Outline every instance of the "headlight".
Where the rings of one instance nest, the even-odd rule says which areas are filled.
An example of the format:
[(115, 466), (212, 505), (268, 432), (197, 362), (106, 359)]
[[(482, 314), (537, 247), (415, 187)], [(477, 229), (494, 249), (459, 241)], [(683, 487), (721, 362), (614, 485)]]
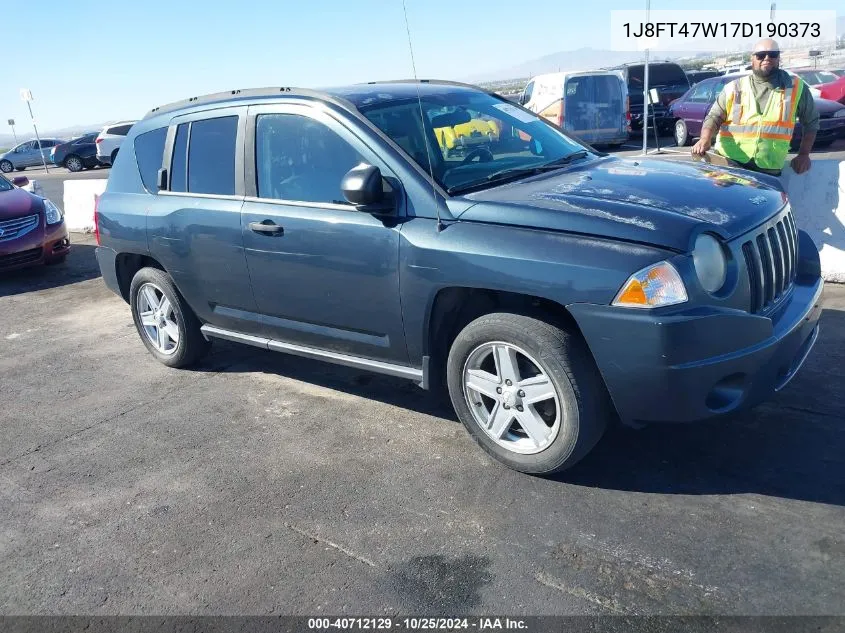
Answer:
[(709, 293), (714, 293), (721, 289), (725, 283), (727, 272), (727, 260), (720, 242), (713, 235), (701, 234), (696, 240), (693, 252), (693, 261), (698, 279), (702, 287)]
[(46, 224), (51, 225), (56, 224), (62, 221), (63, 217), (62, 211), (53, 203), (48, 199), (43, 199), (46, 218)]
[(649, 308), (668, 306), (686, 302), (688, 298), (684, 284), (676, 269), (669, 262), (663, 261), (644, 268), (630, 277), (623, 286), (611, 305), (622, 307)]
[(845, 118), (845, 109), (841, 109), (834, 113), (833, 118)]

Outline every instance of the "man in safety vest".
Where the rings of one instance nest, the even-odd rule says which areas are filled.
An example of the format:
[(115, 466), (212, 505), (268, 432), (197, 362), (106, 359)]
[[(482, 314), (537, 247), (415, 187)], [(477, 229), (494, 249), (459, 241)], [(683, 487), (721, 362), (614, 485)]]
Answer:
[(779, 46), (773, 39), (763, 39), (754, 46), (752, 57), (752, 74), (743, 76), (726, 84), (704, 121), (700, 140), (691, 148), (694, 156), (704, 155), (711, 147), (713, 136), (718, 131), (714, 150), (743, 168), (779, 176), (789, 151), (796, 120), (800, 121), (802, 128), (802, 138), (798, 154), (791, 162), (792, 169), (800, 175), (811, 168), (810, 152), (819, 126), (819, 116), (811, 93), (804, 81), (779, 68)]

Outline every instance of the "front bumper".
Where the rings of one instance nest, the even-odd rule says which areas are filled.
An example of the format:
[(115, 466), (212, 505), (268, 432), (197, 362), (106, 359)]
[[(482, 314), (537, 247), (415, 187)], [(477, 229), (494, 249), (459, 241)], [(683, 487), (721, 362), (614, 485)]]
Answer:
[(5, 272), (55, 262), (66, 256), (72, 250), (66, 226), (63, 221), (57, 224), (35, 231), (20, 238), (0, 243), (0, 271)]
[(797, 373), (816, 341), (824, 283), (821, 278), (798, 279), (778, 310), (775, 319), (731, 309), (697, 308), (667, 316), (657, 316), (638, 310), (588, 304), (574, 304), (569, 307), (588, 343), (622, 422), (633, 425), (651, 422), (693, 422), (736, 412), (759, 404), (787, 385)]

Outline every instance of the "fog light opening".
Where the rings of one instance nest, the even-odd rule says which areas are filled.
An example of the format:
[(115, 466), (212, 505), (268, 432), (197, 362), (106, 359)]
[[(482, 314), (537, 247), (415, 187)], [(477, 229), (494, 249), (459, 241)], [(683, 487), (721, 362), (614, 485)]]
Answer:
[(707, 408), (714, 412), (719, 412), (732, 409), (739, 405), (745, 393), (747, 377), (745, 373), (735, 373), (723, 378), (714, 385), (707, 397), (705, 401)]

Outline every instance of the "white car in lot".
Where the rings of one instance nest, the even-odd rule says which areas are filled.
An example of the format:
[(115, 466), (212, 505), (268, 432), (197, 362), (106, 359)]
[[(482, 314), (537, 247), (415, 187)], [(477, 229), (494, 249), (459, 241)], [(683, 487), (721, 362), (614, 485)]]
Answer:
[(97, 158), (101, 163), (111, 165), (116, 157), (120, 146), (129, 131), (136, 121), (124, 121), (105, 126), (95, 140)]

